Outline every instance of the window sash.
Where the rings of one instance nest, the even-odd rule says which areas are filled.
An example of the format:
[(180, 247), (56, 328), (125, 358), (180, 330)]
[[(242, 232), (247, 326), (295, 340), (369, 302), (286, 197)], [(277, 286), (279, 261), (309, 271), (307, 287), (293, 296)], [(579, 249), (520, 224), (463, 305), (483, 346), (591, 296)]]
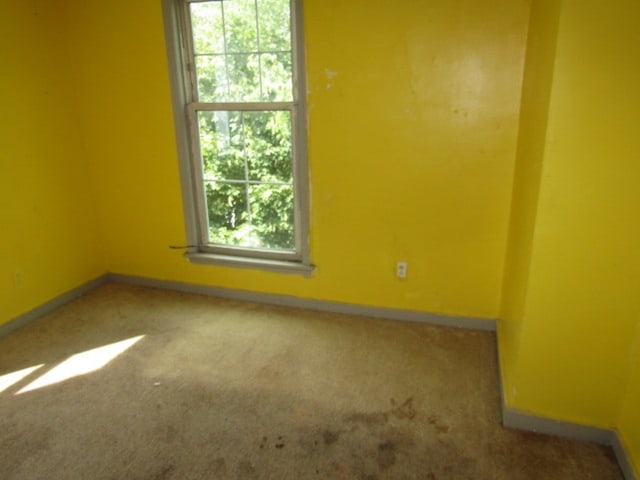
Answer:
[[(226, 102), (230, 104), (254, 104), (291, 103), (298, 104), (299, 98), (304, 98), (305, 93), (304, 86), (299, 80), (304, 77), (304, 58), (301, 51), (302, 39), (301, 27), (302, 23), (300, 0), (289, 0), (290, 6), (292, 70), (292, 86), (293, 102)], [(188, 78), (186, 95), (188, 103), (199, 103), (195, 57), (200, 56), (194, 52), (192, 24), (190, 19), (189, 4), (194, 3), (202, 3), (226, 0), (181, 0), (183, 4), (180, 9), (179, 21), (181, 25), (183, 54), (187, 64), (184, 68), (184, 78)], [(225, 102), (202, 102), (209, 104), (224, 104)], [(265, 50), (258, 53), (268, 53), (271, 51)]]
[[(300, 231), (304, 224), (299, 206), (300, 187), (299, 174), (299, 162), (295, 161), (302, 154), (298, 151), (300, 142), (297, 137), (299, 134), (297, 112), (297, 106), (292, 103), (287, 104), (279, 103), (273, 108), (264, 108), (266, 104), (255, 105), (247, 103), (237, 104), (209, 104), (195, 103), (187, 106), (191, 146), (191, 167), (195, 174), (194, 182), (195, 206), (197, 213), (200, 251), (230, 255), (244, 255), (259, 258), (268, 258), (298, 261), (303, 261), (302, 251), (303, 247), (302, 240), (303, 236)], [(202, 111), (278, 111), (285, 110), (290, 112), (292, 121), (293, 182), (294, 206), (294, 250), (284, 250), (228, 245), (209, 242), (209, 229), (205, 187), (205, 176), (203, 170), (197, 114)], [(244, 185), (247, 181), (238, 181)], [(225, 106), (234, 108), (221, 108)]]

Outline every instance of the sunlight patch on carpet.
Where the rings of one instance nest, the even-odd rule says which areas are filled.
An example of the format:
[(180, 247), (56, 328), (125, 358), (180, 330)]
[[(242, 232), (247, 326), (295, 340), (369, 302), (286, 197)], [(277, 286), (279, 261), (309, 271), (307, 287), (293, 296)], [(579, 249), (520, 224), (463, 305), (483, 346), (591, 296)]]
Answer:
[(44, 366), (44, 364), (39, 365), (27, 368), (0, 376), (0, 393), (2, 393), (13, 385), (19, 382), (38, 369)]
[(16, 393), (16, 395), (35, 390), (43, 387), (62, 382), (71, 378), (87, 374), (99, 370), (142, 339), (145, 335), (142, 335), (73, 355)]

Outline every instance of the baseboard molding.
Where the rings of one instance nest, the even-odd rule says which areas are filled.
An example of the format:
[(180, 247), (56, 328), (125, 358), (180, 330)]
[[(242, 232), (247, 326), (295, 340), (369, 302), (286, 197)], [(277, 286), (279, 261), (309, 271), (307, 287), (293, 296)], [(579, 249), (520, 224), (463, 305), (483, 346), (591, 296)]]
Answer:
[(619, 433), (614, 435), (611, 446), (614, 452), (624, 476), (625, 480), (640, 480), (640, 474), (636, 472)]
[(473, 330), (496, 331), (496, 320), (470, 317), (462, 317), (442, 315), (409, 310), (367, 306), (321, 300), (309, 299), (286, 295), (271, 294), (208, 286), (119, 274), (108, 274), (108, 280), (115, 282), (210, 296), (245, 301), (327, 312), (422, 323)]
[(0, 338), (7, 335), (44, 315), (49, 313), (56, 309), (90, 291), (102, 285), (108, 281), (109, 275), (105, 274), (87, 282), (60, 295), (33, 309), (10, 320), (0, 326)]
[(502, 422), (505, 427), (519, 430), (523, 430), (574, 439), (579, 441), (592, 442), (605, 445), (612, 445), (614, 440), (617, 436), (616, 432), (609, 429), (594, 427), (542, 417), (515, 409), (508, 407), (503, 404), (502, 411)]
[(408, 310), (368, 306), (302, 298), (288, 295), (271, 294), (193, 284), (135, 276), (109, 273), (96, 278), (65, 293), (31, 310), (0, 325), (0, 337), (4, 336), (92, 290), (108, 282), (122, 283), (210, 296), (312, 310), (422, 323), (473, 330), (496, 331), (496, 320), (470, 317), (451, 316)]

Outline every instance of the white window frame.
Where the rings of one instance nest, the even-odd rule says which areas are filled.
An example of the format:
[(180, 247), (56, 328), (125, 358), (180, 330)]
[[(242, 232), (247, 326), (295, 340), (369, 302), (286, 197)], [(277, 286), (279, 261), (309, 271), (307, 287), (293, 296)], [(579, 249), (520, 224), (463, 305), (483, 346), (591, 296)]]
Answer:
[[(290, 0), (292, 34), (293, 76), (294, 102), (244, 103), (202, 103), (197, 101), (194, 67), (190, 62), (193, 57), (189, 24), (187, 19), (189, 3), (212, 0), (162, 0), (176, 133), (187, 241), (185, 257), (192, 262), (261, 269), (289, 273), (309, 274), (314, 268), (310, 261), (309, 242), (309, 196), (306, 142), (306, 108), (305, 67), (303, 51), (302, 14), (302, 0)], [(295, 250), (285, 251), (208, 244), (206, 205), (204, 198), (200, 152), (197, 123), (197, 112), (217, 110), (266, 111), (277, 109), (291, 111), (292, 122)]]

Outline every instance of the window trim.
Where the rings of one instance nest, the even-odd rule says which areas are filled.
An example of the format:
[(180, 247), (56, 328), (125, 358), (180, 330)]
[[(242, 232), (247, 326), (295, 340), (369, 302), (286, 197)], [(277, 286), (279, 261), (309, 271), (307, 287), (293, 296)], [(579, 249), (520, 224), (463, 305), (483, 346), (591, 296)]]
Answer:
[(196, 124), (197, 111), (208, 110), (257, 110), (261, 102), (243, 103), (225, 103), (211, 104), (191, 101), (190, 93), (194, 87), (189, 83), (194, 76), (187, 72), (191, 38), (186, 38), (188, 30), (185, 26), (188, 4), (204, 0), (162, 0), (174, 119), (187, 243), (185, 257), (193, 263), (212, 264), (245, 268), (254, 268), (285, 273), (301, 273), (307, 275), (314, 269), (310, 259), (309, 238), (309, 179), (307, 162), (305, 58), (303, 53), (302, 0), (290, 0), (292, 33), (292, 58), (294, 67), (292, 74), (294, 93), (293, 102), (263, 102), (265, 110), (289, 110), (292, 114), (292, 128), (295, 250), (285, 251), (229, 246), (213, 246), (204, 242), (206, 238), (201, 219), (198, 213), (198, 196), (202, 194), (200, 158), (192, 152), (199, 152), (199, 145), (194, 145), (197, 135), (191, 134)]

